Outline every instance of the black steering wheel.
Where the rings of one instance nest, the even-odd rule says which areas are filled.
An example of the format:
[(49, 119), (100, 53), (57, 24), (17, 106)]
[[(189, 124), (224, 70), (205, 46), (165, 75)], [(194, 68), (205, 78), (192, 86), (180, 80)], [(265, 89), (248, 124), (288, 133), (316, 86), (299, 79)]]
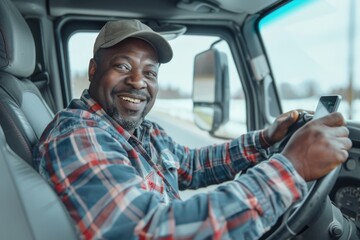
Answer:
[[(319, 210), (324, 203), (332, 188), (333, 188), (338, 176), (341, 166), (339, 166), (318, 180), (307, 183), (309, 191), (302, 201), (291, 206), (283, 215), (280, 223), (276, 224), (275, 229), (271, 229), (270, 232), (266, 234), (266, 240), (290, 239), (298, 235), (311, 220), (318, 214)], [(284, 147), (289, 140), (292, 134), (299, 128), (312, 119), (312, 115), (305, 113), (299, 116), (299, 120), (290, 128), (288, 133), (284, 139), (275, 146), (280, 150)]]

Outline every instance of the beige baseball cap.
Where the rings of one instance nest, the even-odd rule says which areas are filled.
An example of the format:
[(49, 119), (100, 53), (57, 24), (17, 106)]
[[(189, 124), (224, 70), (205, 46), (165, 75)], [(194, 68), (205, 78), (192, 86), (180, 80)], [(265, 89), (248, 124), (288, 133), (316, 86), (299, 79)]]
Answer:
[(137, 20), (119, 20), (115, 21), (110, 21), (105, 24), (100, 31), (95, 41), (93, 52), (94, 54), (101, 48), (107, 48), (111, 47), (124, 40), (131, 37), (138, 38), (146, 41), (153, 46), (153, 48), (157, 51), (159, 63), (165, 63), (169, 62), (172, 58), (173, 54), (171, 47), (167, 40), (158, 33), (154, 32), (151, 28)]

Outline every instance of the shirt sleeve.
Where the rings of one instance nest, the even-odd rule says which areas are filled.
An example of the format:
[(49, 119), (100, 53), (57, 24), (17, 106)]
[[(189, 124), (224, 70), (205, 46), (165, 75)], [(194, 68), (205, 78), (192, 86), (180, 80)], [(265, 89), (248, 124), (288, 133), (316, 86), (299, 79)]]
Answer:
[(205, 239), (209, 238), (222, 239), (234, 238), (239, 239), (257, 238), (269, 229), (275, 221), (291, 204), (304, 196), (306, 189), (305, 183), (298, 175), (288, 160), (283, 155), (278, 155), (256, 166), (229, 184), (221, 187), (214, 191), (196, 196), (185, 201), (175, 200), (168, 204), (164, 204), (159, 193), (142, 189), (142, 181), (127, 156), (134, 153), (122, 146), (107, 132), (99, 128), (88, 127), (75, 130), (44, 142), (40, 145), (41, 159), (40, 168), (47, 172), (45, 176), (60, 197), (76, 224), (85, 239)]
[(269, 230), (276, 222), (279, 217), (295, 202), (303, 198), (307, 191), (307, 186), (303, 179), (299, 176), (290, 163), (283, 155), (275, 155), (272, 159), (263, 162), (249, 170), (247, 174), (242, 175), (230, 183), (219, 187), (215, 191), (199, 194), (185, 201), (175, 201), (169, 205), (156, 208), (153, 213), (148, 215), (136, 226), (135, 232), (139, 237), (154, 239), (166, 239), (170, 238), (179, 239), (257, 239)]
[(163, 138), (167, 140), (169, 148), (177, 158), (179, 162), (178, 176), (179, 174), (179, 189), (183, 190), (188, 189), (196, 189), (208, 186), (210, 185), (222, 183), (226, 181), (233, 180), (238, 173), (255, 165), (262, 161), (266, 160), (273, 153), (267, 148), (263, 148), (260, 143), (260, 131), (251, 131), (231, 141), (221, 144), (213, 145), (196, 149), (191, 149), (185, 146), (180, 145), (173, 141), (170, 136), (163, 132)]

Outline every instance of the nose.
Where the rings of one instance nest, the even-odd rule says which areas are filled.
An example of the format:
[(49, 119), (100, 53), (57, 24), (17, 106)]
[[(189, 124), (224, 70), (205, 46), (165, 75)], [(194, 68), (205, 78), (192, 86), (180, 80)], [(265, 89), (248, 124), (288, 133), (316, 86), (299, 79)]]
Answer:
[(142, 73), (138, 71), (134, 71), (126, 80), (126, 83), (132, 86), (133, 88), (138, 89), (146, 88), (146, 82), (144, 77)]

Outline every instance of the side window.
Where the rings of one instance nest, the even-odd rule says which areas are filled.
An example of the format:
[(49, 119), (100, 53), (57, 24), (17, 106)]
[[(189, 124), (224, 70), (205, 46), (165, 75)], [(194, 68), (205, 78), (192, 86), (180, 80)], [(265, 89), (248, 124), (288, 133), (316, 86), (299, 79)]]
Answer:
[(69, 52), (68, 53), (69, 58), (70, 74), (70, 78), (71, 94), (72, 98), (79, 98), (81, 95), (84, 89), (87, 89), (89, 85), (88, 74), (88, 68), (90, 60), (93, 56), (93, 47), (97, 34), (93, 32), (80, 32), (72, 35), (69, 40), (68, 45)]
[[(169, 42), (173, 48), (174, 56), (171, 62), (160, 66), (158, 78), (159, 87), (159, 91), (157, 99), (153, 108), (149, 115), (150, 117), (163, 116), (159, 121), (166, 118), (177, 122), (177, 123), (186, 125), (186, 128), (200, 133), (200, 131), (195, 125), (193, 121), (192, 108), (192, 86), (194, 57), (197, 54), (208, 49), (214, 43), (220, 39), (216, 36), (206, 36), (184, 35)], [(92, 58), (92, 48), (97, 34), (88, 32), (80, 32), (72, 35), (69, 41), (69, 56), (71, 76), (71, 93), (73, 98), (79, 98), (83, 90), (87, 88), (89, 84), (87, 75), (87, 71), (90, 58)], [(246, 113), (244, 96), (238, 73), (236, 69), (230, 49), (226, 41), (222, 41), (214, 45), (217, 49), (227, 54), (229, 67), (229, 73), (231, 94), (230, 111), (230, 121), (224, 126), (220, 128), (221, 136), (225, 136), (230, 138), (235, 137), (246, 131)], [(210, 136), (204, 132), (201, 132), (202, 135)]]
[(315, 109), (319, 96), (323, 95), (340, 94), (343, 99), (339, 109), (347, 119), (360, 119), (360, 83), (359, 79), (360, 69), (360, 31), (358, 31), (360, 24), (360, 18), (356, 17), (360, 15), (360, 8), (350, 4), (360, 4), (356, 1), (343, 0), (302, 1), (296, 0), (268, 15), (261, 20), (259, 27), (281, 100), (283, 111), (299, 108), (311, 110)]

